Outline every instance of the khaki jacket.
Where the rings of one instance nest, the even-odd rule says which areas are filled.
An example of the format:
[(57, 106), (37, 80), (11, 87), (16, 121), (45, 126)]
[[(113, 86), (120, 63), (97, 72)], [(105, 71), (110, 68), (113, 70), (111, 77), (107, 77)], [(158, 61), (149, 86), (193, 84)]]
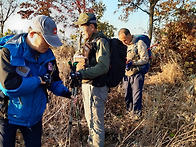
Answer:
[(133, 38), (132, 41), (130, 45), (128, 45), (127, 52), (127, 60), (132, 60), (132, 65), (129, 71), (126, 70), (126, 73), (124, 73), (128, 76), (130, 76), (136, 73), (141, 70), (142, 66), (148, 63), (149, 59), (147, 48), (146, 44), (141, 40), (140, 40), (136, 43), (135, 44), (136, 38), (133, 34)]

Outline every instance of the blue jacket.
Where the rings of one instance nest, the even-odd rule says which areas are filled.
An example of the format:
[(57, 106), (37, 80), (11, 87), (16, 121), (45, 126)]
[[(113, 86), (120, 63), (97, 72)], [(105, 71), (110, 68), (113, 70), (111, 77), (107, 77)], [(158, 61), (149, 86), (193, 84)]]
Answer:
[[(40, 54), (37, 60), (33, 57), (30, 48), (25, 41), (27, 34), (19, 34), (21, 35), (16, 35), (9, 40), (3, 47), (9, 50), (10, 55), (9, 60), (10, 67), (14, 67), (15, 71), (12, 73), (15, 78), (21, 79), (20, 85), (15, 88), (5, 88), (12, 86), (4, 83), (9, 80), (5, 75), (5, 79), (0, 78), (0, 88), (3, 92), (3, 93), (9, 97), (8, 112), (8, 117), (9, 123), (24, 126), (30, 127), (37, 123), (41, 119), (46, 107), (47, 101), (47, 95), (46, 90), (41, 83), (39, 76), (46, 74), (48, 71), (48, 63), (56, 63), (55, 58), (51, 49), (48, 49), (46, 53)], [(50, 87), (46, 87), (56, 95), (61, 96), (65, 96), (65, 93), (69, 92), (68, 88), (64, 86), (60, 78), (55, 78), (55, 80)], [(2, 66), (2, 62), (6, 61), (3, 56), (5, 56), (1, 49), (0, 60), (0, 75), (2, 74), (6, 75), (6, 66)], [(17, 71), (22, 68), (23, 70), (27, 70), (27, 74), (24, 75)], [(57, 67), (56, 72), (56, 77), (59, 77), (59, 72)]]

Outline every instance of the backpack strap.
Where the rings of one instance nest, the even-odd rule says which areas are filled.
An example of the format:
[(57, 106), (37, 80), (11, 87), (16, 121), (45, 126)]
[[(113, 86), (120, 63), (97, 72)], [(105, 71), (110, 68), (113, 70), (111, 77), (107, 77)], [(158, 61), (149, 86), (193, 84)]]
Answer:
[(148, 36), (146, 35), (141, 35), (137, 36), (136, 34), (137, 38), (136, 36), (135, 44), (140, 40), (141, 40), (146, 44), (149, 57), (150, 61), (152, 59), (153, 55), (151, 51), (150, 42), (151, 44), (151, 42)]
[[(138, 49), (137, 44), (139, 40), (141, 40), (145, 43), (147, 47), (147, 51), (148, 53), (149, 59), (152, 58), (151, 55), (152, 57), (151, 50), (148, 50), (150, 46), (150, 40), (148, 36), (144, 35), (138, 35), (140, 36), (136, 35), (136, 38), (134, 43), (136, 46), (137, 50), (135, 51), (137, 55), (138, 53)], [(147, 61), (149, 62), (143, 65), (139, 66), (138, 67), (140, 72), (144, 73), (145, 75), (148, 71), (150, 66), (150, 61), (149, 63), (150, 60)]]

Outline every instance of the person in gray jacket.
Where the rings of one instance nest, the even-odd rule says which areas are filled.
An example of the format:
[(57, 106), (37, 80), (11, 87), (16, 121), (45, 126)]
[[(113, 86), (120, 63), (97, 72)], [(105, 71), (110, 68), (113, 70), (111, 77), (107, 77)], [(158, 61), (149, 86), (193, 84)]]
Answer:
[(104, 106), (108, 96), (108, 88), (106, 85), (106, 75), (109, 70), (110, 59), (110, 55), (109, 44), (106, 38), (102, 32), (97, 32), (97, 21), (95, 15), (92, 13), (81, 13), (78, 19), (78, 21), (74, 23), (79, 26), (84, 38), (86, 41), (86, 45), (90, 51), (85, 55), (87, 58), (86, 63), (84, 68), (78, 71), (82, 76), (82, 92), (85, 112), (85, 116), (88, 124), (89, 132), (89, 136), (87, 142), (91, 145), (95, 147), (103, 147), (105, 138), (104, 123)]
[(125, 93), (125, 102), (127, 109), (133, 120), (138, 120), (141, 118), (142, 114), (142, 90), (144, 83), (145, 74), (143, 71), (145, 67), (145, 70), (148, 70), (149, 66), (149, 57), (147, 49), (147, 45), (145, 44), (143, 40), (138, 40), (136, 35), (131, 35), (130, 31), (126, 28), (121, 28), (119, 31), (118, 36), (119, 34), (119, 40), (121, 40), (123, 44), (127, 46), (127, 60), (125, 76), (123, 81), (124, 85)]

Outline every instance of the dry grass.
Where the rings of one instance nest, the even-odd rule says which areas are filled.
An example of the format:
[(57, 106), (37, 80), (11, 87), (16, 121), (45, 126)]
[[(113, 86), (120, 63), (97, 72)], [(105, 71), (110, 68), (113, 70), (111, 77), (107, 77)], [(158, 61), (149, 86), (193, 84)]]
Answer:
[(180, 83), (184, 80), (183, 74), (184, 76), (183, 71), (182, 69), (178, 63), (168, 63), (166, 64), (162, 64), (161, 67), (160, 66), (162, 72), (155, 73), (153, 73), (157, 75), (149, 76), (148, 76), (146, 84), (163, 84), (165, 83), (174, 85), (178, 83)]

